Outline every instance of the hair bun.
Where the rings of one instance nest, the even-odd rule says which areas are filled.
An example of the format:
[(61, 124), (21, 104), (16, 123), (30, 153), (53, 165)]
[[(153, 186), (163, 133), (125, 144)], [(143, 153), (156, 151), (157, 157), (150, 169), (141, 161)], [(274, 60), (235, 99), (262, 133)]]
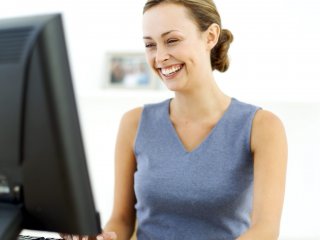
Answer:
[(232, 33), (228, 30), (226, 29), (222, 29), (219, 38), (218, 42), (215, 47), (211, 50), (211, 64), (212, 70), (217, 70), (221, 72), (225, 72), (228, 68), (229, 67), (229, 63), (228, 50), (232, 41), (233, 41), (233, 37)]

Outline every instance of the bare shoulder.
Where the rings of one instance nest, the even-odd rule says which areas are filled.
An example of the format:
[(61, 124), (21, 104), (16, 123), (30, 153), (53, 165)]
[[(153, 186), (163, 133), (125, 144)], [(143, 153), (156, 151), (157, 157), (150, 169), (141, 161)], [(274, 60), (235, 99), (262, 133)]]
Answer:
[(253, 123), (253, 127), (266, 128), (272, 128), (283, 127), (283, 124), (280, 118), (276, 115), (270, 111), (261, 109), (262, 110), (258, 110), (254, 118)]
[(120, 135), (127, 139), (133, 144), (134, 140), (138, 127), (141, 116), (142, 111), (142, 107), (138, 107), (133, 109), (132, 109), (123, 114), (120, 124), (119, 135)]
[(253, 120), (252, 130), (251, 137), (251, 150), (254, 151), (258, 148), (262, 146), (266, 146), (266, 145), (282, 143), (286, 141), (285, 128), (283, 123), (279, 117), (273, 113), (267, 110), (258, 110)]
[(121, 121), (125, 124), (127, 124), (131, 126), (132, 127), (136, 126), (137, 128), (138, 123), (139, 123), (143, 107), (138, 107), (133, 109), (132, 109), (124, 113), (124, 114)]

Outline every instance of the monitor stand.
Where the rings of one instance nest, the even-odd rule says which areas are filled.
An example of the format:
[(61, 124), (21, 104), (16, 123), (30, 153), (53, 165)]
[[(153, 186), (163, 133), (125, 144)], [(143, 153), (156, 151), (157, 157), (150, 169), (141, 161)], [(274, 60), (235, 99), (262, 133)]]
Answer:
[(3, 240), (16, 240), (22, 228), (22, 221), (23, 217), (22, 210), (22, 205), (17, 205), (4, 203), (0, 203), (0, 239)]

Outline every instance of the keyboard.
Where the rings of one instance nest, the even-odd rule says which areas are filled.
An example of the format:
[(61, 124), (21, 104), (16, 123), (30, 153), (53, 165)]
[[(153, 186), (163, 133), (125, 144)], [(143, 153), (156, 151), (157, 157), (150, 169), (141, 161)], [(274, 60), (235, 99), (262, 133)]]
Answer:
[(39, 237), (31, 236), (23, 235), (19, 235), (17, 239), (18, 240), (64, 240), (60, 238), (51, 238)]

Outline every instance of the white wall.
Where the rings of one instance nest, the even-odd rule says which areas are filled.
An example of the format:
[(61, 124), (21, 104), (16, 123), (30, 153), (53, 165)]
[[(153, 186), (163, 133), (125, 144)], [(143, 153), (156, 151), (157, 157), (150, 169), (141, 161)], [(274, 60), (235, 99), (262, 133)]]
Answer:
[[(286, 198), (284, 208), (281, 239), (320, 239), (320, 225), (318, 219), (320, 215), (319, 170), (320, 129), (318, 125), (320, 121), (320, 66), (320, 29), (317, 24), (320, 20), (320, 2), (315, 0), (298, 1), (294, 0), (245, 0), (241, 1), (215, 0), (222, 17), (223, 26), (231, 30), (236, 38), (230, 49), (231, 66), (227, 73), (216, 75), (218, 83), (225, 92), (242, 100), (256, 104), (273, 111), (280, 116), (286, 127), (289, 144), (289, 160)], [(120, 117), (127, 110), (143, 103), (161, 100), (172, 94), (164, 91), (133, 91), (103, 90), (99, 89), (104, 80), (105, 68), (105, 53), (109, 51), (144, 51), (141, 36), (141, 14), (144, 0), (119, 0), (115, 1), (89, 0), (76, 1), (64, 0), (47, 1), (31, 0), (12, 0), (1, 2), (0, 18), (37, 13), (56, 12), (63, 12), (70, 56), (77, 93), (81, 119), (96, 202), (101, 212), (103, 223), (107, 220), (112, 206), (113, 184), (113, 153), (116, 134)]]
[[(320, 49), (319, 45), (320, 37), (320, 28), (316, 25), (319, 20), (320, 1), (314, 0), (307, 0), (303, 2), (295, 0), (262, 0), (258, 1), (250, 0), (237, 1), (227, 0), (217, 0), (216, 3), (221, 14), (223, 27), (230, 29), (236, 37), (230, 49), (231, 61), (231, 66), (227, 73), (220, 75), (221, 84), (228, 92), (245, 96), (249, 94), (259, 97), (285, 99), (320, 99), (317, 94), (320, 90), (318, 81), (320, 74), (319, 61)], [(70, 55), (77, 88), (80, 92), (98, 88), (103, 84), (105, 52), (110, 51), (143, 51), (141, 25), (142, 7), (145, 0), (120, 0), (114, 1), (90, 0), (47, 0), (43, 1), (37, 0), (11, 0), (1, 2), (0, 17), (23, 15), (33, 13), (54, 12), (59, 11), (64, 13)]]

